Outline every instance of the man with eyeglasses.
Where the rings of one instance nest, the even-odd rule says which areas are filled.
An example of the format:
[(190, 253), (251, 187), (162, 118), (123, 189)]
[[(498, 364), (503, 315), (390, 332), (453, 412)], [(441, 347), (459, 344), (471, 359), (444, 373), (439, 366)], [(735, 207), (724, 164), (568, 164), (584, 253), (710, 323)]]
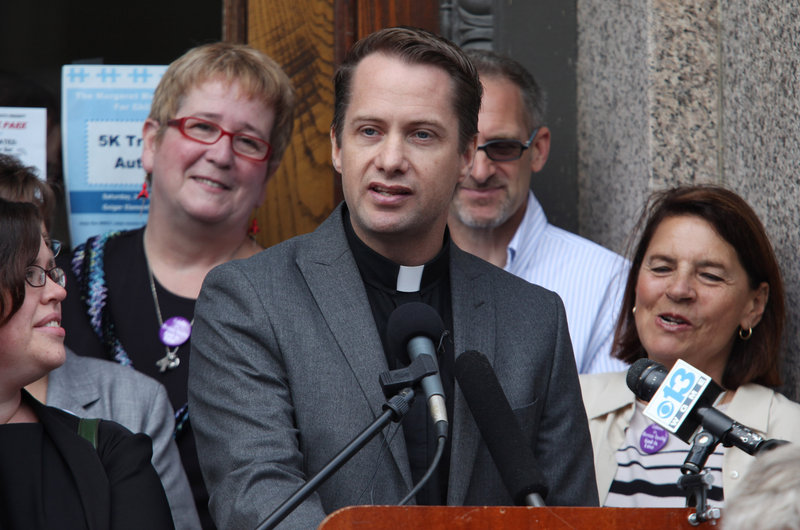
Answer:
[(469, 51), (468, 55), (479, 71), (484, 92), (479, 118), (478, 151), (470, 175), (458, 185), (451, 207), (448, 223), (454, 242), (460, 247), (528, 281), (555, 291), (564, 300), (578, 371), (584, 373), (623, 370), (627, 366), (610, 356), (616, 318), (618, 313), (627, 263), (622, 257), (588, 240), (549, 224), (542, 208), (530, 189), (532, 173), (540, 171), (547, 161), (551, 138), (550, 130), (544, 125), (546, 100), (545, 93), (531, 75), (516, 61), (489, 51)]

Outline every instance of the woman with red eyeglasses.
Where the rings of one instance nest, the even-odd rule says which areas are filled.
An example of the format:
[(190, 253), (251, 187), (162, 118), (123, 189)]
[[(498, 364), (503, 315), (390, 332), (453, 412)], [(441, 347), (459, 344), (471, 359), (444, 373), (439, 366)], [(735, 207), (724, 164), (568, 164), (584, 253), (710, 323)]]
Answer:
[(55, 264), (53, 250), (42, 234), (42, 221), (34, 204), (11, 202), (0, 198), (0, 528), (46, 529), (173, 528), (169, 506), (159, 478), (151, 464), (152, 444), (146, 435), (134, 434), (112, 421), (87, 422), (61, 410), (43, 405), (23, 389), (62, 364), (65, 359), (64, 330), (61, 324), (61, 303), (66, 295), (64, 271)]
[(148, 118), (143, 127), (142, 165), (146, 172), (146, 188), (150, 201), (147, 225), (139, 230), (106, 233), (90, 239), (74, 251), (67, 266), (69, 294), (64, 304), (68, 346), (81, 354), (114, 360), (154, 377), (166, 386), (176, 414), (176, 439), (204, 528), (213, 528), (207, 507), (207, 494), (200, 474), (187, 402), (188, 369), (194, 305), (206, 274), (215, 266), (231, 260), (249, 257), (262, 250), (249, 233), (249, 218), (264, 199), (267, 181), (277, 168), (291, 135), (294, 100), (289, 78), (273, 60), (249, 46), (217, 43), (194, 48), (170, 65), (156, 89)]

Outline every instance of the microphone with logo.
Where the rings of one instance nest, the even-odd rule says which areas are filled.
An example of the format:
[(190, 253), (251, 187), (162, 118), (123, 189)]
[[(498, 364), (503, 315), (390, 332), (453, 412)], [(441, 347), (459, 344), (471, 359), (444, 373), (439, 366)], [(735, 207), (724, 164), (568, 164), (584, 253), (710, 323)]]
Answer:
[(476, 351), (465, 351), (455, 360), (455, 377), (486, 445), (504, 483), (517, 506), (545, 506), (542, 497), (546, 497), (548, 491), (540, 472), (536, 466), (533, 452), (522, 430), (494, 371), (486, 356)]
[(739, 423), (712, 406), (715, 401), (722, 392), (722, 388), (711, 379), (711, 377), (682, 360), (678, 360), (670, 372), (662, 365), (649, 359), (643, 358), (634, 362), (627, 374), (626, 383), (638, 398), (649, 403), (644, 411), (645, 415), (687, 443), (691, 443), (692, 435), (701, 427), (714, 436), (726, 447), (734, 446), (751, 455), (787, 442), (780, 440), (767, 440), (751, 429)]

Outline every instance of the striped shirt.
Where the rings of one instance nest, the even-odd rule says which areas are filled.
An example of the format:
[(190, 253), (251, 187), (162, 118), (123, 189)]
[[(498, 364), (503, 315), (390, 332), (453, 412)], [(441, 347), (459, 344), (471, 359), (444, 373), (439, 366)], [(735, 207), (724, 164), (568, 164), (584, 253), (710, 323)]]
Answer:
[[(678, 487), (677, 482), (681, 474), (680, 469), (687, 456), (690, 446), (678, 438), (668, 433), (666, 444), (659, 451), (649, 454), (644, 451), (640, 442), (643, 433), (653, 422), (643, 414), (644, 405), (637, 401), (631, 423), (626, 430), (624, 443), (616, 453), (618, 467), (604, 506), (617, 507), (686, 507), (686, 493)], [(705, 468), (713, 478), (712, 486), (708, 493), (708, 505), (718, 507), (723, 507), (722, 468), (725, 449), (720, 444), (706, 462)]]
[(524, 218), (508, 246), (505, 270), (530, 282), (544, 287), (557, 293), (564, 302), (578, 373), (590, 373), (627, 370), (628, 365), (610, 356), (614, 329), (620, 306), (629, 264), (625, 259), (613, 252), (589, 240), (549, 224), (542, 207), (530, 191)]

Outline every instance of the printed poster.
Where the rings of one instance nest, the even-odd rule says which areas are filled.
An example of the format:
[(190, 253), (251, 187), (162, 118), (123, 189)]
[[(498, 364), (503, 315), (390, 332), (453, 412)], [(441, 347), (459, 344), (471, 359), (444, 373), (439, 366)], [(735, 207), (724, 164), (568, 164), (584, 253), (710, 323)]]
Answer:
[(10, 155), (19, 159), (24, 166), (34, 167), (39, 178), (46, 180), (46, 156), (47, 120), (45, 108), (18, 107), (0, 107), (0, 154)]
[(71, 240), (76, 245), (95, 235), (111, 230), (124, 230), (137, 228), (145, 224), (150, 202), (141, 196), (145, 173), (141, 165), (142, 127), (150, 109), (153, 93), (167, 66), (148, 65), (91, 65), (75, 64), (62, 67), (62, 132), (64, 171)]

